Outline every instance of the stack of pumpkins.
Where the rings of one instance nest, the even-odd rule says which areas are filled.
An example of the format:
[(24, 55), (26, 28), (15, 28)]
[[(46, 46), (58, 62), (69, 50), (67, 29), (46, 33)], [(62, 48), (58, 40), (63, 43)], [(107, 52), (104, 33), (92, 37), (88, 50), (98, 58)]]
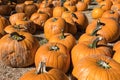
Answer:
[[(119, 47), (120, 43), (119, 39), (120, 35), (119, 19), (120, 19), (119, 7), (114, 6), (120, 2), (117, 0), (116, 1), (108, 0), (101, 1), (96, 0), (98, 7), (93, 9), (91, 14), (92, 20), (90, 24), (88, 18), (84, 12), (88, 10), (88, 6), (92, 4), (92, 0), (84, 0), (82, 1), (76, 0), (23, 0), (1, 0), (0, 5), (0, 59), (2, 63), (8, 66), (16, 68), (23, 67), (28, 67), (31, 65), (35, 64), (35, 69), (30, 71), (22, 75), (19, 80), (33, 80), (31, 79), (38, 80), (69, 80), (68, 75), (69, 73), (71, 76), (71, 80), (120, 80), (120, 56), (119, 58), (120, 52)], [(39, 33), (43, 32), (45, 39), (39, 41), (34, 35)], [(75, 37), (76, 34), (78, 38)], [(77, 33), (81, 33), (80, 35)]]

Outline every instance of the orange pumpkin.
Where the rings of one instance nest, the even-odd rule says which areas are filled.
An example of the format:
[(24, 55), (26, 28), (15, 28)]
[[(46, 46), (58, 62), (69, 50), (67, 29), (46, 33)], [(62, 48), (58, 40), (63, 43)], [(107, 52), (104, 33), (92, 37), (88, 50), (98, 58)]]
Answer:
[(0, 60), (6, 65), (12, 67), (26, 67), (33, 64), (34, 62), (35, 54), (39, 46), (39, 44), (38, 40), (29, 33), (25, 32), (12, 32), (14, 33), (7, 34), (0, 39)]
[[(112, 42), (118, 39), (119, 35), (120, 35), (119, 30), (120, 30), (118, 24), (119, 23), (115, 21), (115, 20), (107, 18), (101, 18), (97, 20), (95, 20), (92, 22), (90, 22), (92, 23), (88, 25), (86, 29), (86, 33), (90, 34), (91, 32), (92, 34), (93, 30), (94, 30), (98, 27), (95, 26), (100, 26), (103, 27), (96, 33), (99, 35), (103, 36), (107, 41), (108, 42)], [(99, 22), (99, 25), (98, 24)]]
[(40, 62), (44, 60), (46, 61), (46, 66), (49, 67), (56, 68), (66, 73), (68, 70), (70, 66), (70, 55), (67, 49), (63, 44), (59, 43), (47, 43), (45, 44), (40, 46), (36, 53), (35, 58), (35, 63), (36, 67), (38, 67)]
[(97, 37), (97, 38), (91, 41), (84, 41), (80, 42), (72, 48), (71, 54), (73, 66), (75, 66), (79, 60), (87, 56), (95, 54), (93, 55), (106, 55), (111, 57), (112, 55), (112, 49), (108, 47), (107, 47), (105, 43), (99, 44), (97, 43), (103, 39), (101, 37)]
[(69, 51), (71, 51), (71, 50), (76, 43), (76, 39), (75, 38), (72, 34), (68, 33), (61, 32), (63, 33), (61, 34), (57, 34), (53, 36), (49, 39), (49, 42), (55, 42), (60, 43), (64, 45), (68, 48)]
[(88, 4), (82, 1), (78, 1), (76, 4), (77, 11), (84, 11), (88, 9)]
[(79, 80), (119, 80), (120, 78), (120, 71), (119, 73), (120, 67), (119, 69), (120, 65), (120, 64), (116, 62), (116, 61), (111, 58), (107, 56), (101, 55), (97, 56), (93, 55), (92, 56), (88, 56), (76, 62), (78, 62), (78, 63), (73, 69), (72, 73), (74, 77), (75, 77)]
[(45, 79), (50, 80), (69, 80), (66, 74), (61, 71), (57, 69), (51, 69), (47, 70), (48, 68), (46, 66), (45, 62), (40, 62), (39, 67), (36, 69), (31, 70), (22, 75), (19, 80), (34, 80), (32, 79), (37, 80), (47, 80)]
[(115, 19), (118, 23), (120, 19), (120, 14), (116, 11), (111, 10), (107, 10), (103, 13), (102, 17), (106, 18), (110, 18)]
[(64, 11), (61, 17), (67, 22), (68, 26), (68, 33), (74, 34), (73, 35), (77, 33), (77, 27), (75, 22), (73, 21), (72, 16), (74, 13), (73, 13), (69, 11), (65, 11), (65, 13)]
[(50, 37), (52, 37), (54, 35), (61, 33), (61, 30), (64, 29), (64, 32), (68, 32), (68, 26), (64, 19), (60, 17), (51, 17), (53, 18), (49, 18), (45, 23), (44, 28), (44, 32), (45, 36), (49, 41)]
[(24, 13), (14, 13), (16, 14), (12, 14), (9, 18), (10, 23), (13, 25), (15, 25), (17, 20), (22, 20), (26, 17), (27, 18), (26, 14)]
[(49, 17), (49, 15), (44, 12), (40, 12), (42, 11), (34, 13), (33, 13), (30, 18), (30, 20), (34, 22), (37, 26), (38, 29), (43, 29), (45, 23)]

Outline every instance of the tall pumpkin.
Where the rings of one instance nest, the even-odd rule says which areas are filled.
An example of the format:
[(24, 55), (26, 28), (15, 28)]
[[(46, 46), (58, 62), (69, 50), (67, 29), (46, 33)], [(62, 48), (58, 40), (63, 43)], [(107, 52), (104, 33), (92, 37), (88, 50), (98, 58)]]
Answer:
[(35, 58), (35, 64), (37, 68), (39, 64), (39, 63), (44, 60), (46, 61), (46, 66), (49, 67), (56, 68), (66, 73), (68, 71), (70, 64), (70, 55), (67, 49), (63, 44), (59, 43), (47, 43), (43, 45), (39, 47), (39, 48), (36, 53)]
[(34, 62), (35, 54), (39, 46), (39, 43), (37, 39), (33, 37), (30, 33), (24, 32), (12, 32), (14, 33), (7, 34), (0, 39), (0, 60), (6, 65), (12, 67), (26, 67), (33, 64)]

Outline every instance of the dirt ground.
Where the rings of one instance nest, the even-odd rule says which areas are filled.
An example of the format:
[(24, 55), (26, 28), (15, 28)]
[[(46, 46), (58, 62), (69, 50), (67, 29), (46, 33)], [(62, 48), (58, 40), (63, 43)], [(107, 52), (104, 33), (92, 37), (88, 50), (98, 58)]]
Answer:
[[(17, 80), (26, 72), (36, 67), (33, 66), (35, 65), (25, 68), (13, 68), (6, 66), (0, 61), (0, 80)], [(92, 20), (91, 15), (91, 9), (92, 9), (94, 5), (90, 5), (89, 8), (89, 10), (85, 11), (84, 12), (88, 18), (89, 22), (93, 21)], [(34, 36), (40, 37), (44, 37), (44, 35), (42, 32), (41, 34), (37, 34)], [(70, 78), (70, 80), (71, 80), (71, 79)]]

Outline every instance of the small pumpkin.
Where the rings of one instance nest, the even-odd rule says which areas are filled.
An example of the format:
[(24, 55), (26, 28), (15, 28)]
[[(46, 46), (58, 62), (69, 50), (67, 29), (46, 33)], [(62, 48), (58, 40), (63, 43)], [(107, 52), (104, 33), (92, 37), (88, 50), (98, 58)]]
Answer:
[(37, 26), (38, 29), (43, 29), (44, 25), (47, 20), (48, 18), (49, 20), (49, 15), (44, 12), (38, 11), (40, 12), (33, 13), (30, 18), (30, 20), (34, 22)]
[(31, 15), (38, 10), (38, 7), (32, 2), (34, 1), (26, 1), (23, 3), (17, 4), (15, 8), (16, 12), (20, 12), (21, 13), (22, 12), (26, 14), (26, 16), (30, 18)]
[(61, 32), (63, 33), (57, 34), (53, 36), (49, 39), (49, 42), (55, 42), (60, 43), (66, 46), (69, 51), (71, 51), (71, 50), (76, 43), (76, 39), (75, 38), (72, 34), (68, 33), (64, 33), (63, 31)]
[(57, 69), (52, 69), (46, 70), (49, 68), (46, 67), (46, 63), (44, 62), (40, 62), (39, 67), (36, 69), (31, 70), (22, 75), (19, 80), (27, 80), (25, 79), (30, 80), (34, 80), (32, 79), (37, 80), (47, 80), (45, 79), (50, 80), (69, 80), (66, 74), (61, 71)]
[(64, 45), (60, 43), (54, 43), (56, 42), (53, 43), (49, 42), (45, 44), (40, 46), (37, 51), (35, 57), (35, 65), (38, 69), (39, 63), (40, 62), (44, 60), (46, 61), (46, 66), (49, 67), (56, 68), (66, 73), (68, 70), (70, 66), (70, 55), (67, 49)]
[(77, 11), (84, 11), (88, 9), (88, 4), (83, 1), (78, 1), (76, 4)]
[(17, 20), (22, 20), (26, 17), (27, 18), (26, 14), (24, 13), (14, 13), (16, 14), (12, 14), (9, 18), (10, 23), (13, 25), (15, 25)]
[(75, 66), (79, 60), (87, 56), (92, 55), (106, 55), (112, 57), (112, 53), (113, 53), (111, 48), (106, 46), (106, 43), (98, 44), (98, 42), (102, 40), (102, 37), (98, 37), (93, 40), (89, 41), (84, 41), (80, 42), (72, 48), (71, 54), (73, 66)]
[(3, 63), (4, 64), (7, 66), (13, 67), (17, 68), (15, 67), (26, 67), (31, 65), (35, 63), (34, 62), (35, 54), (39, 46), (39, 44), (38, 40), (29, 33), (27, 32), (12, 32), (14, 33), (7, 34), (3, 36), (0, 40), (0, 59)]
[(72, 73), (74, 77), (75, 77), (79, 80), (92, 80), (90, 79), (95, 80), (119, 80), (120, 78), (120, 71), (119, 73), (120, 67), (119, 69), (120, 65), (120, 64), (111, 58), (107, 56), (103, 55), (95, 56), (97, 55), (91, 55), (93, 56), (88, 56), (84, 58), (83, 59), (78, 61), (78, 65), (77, 63), (76, 65), (73, 69)]
[(52, 17), (48, 19), (45, 23), (44, 28), (44, 32), (45, 36), (49, 41), (50, 37), (52, 37), (54, 35), (61, 33), (61, 30), (64, 29), (64, 32), (68, 32), (68, 26), (64, 19), (60, 17)]

